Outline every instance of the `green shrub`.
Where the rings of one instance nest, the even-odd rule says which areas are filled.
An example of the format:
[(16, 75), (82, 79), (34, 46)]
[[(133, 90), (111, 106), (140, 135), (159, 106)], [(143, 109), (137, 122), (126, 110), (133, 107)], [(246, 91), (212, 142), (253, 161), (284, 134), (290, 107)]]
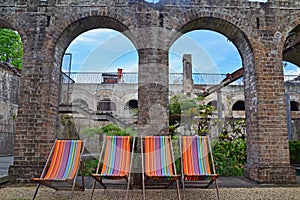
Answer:
[[(88, 160), (83, 160), (82, 165), (83, 163), (84, 176), (90, 176), (95, 173), (96, 173), (97, 166), (98, 164), (98, 160), (96, 159), (86, 159)], [(81, 169), (79, 172), (79, 175), (81, 175)]]
[(244, 174), (244, 164), (246, 160), (246, 142), (243, 138), (238, 138), (232, 141), (224, 141), (218, 140), (214, 145), (213, 149), (213, 153), (215, 164), (215, 166), (217, 173), (223, 176), (243, 176)]
[(290, 159), (290, 163), (293, 164), (300, 164), (300, 141), (292, 140), (290, 140), (289, 143)]

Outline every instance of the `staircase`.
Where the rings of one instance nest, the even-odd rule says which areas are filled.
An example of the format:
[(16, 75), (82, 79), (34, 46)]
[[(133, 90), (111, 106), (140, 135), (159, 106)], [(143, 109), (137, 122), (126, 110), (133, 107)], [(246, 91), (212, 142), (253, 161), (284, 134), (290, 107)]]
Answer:
[(79, 113), (86, 117), (87, 119), (91, 119), (97, 121), (110, 121), (118, 125), (119, 127), (124, 129), (125, 128), (129, 127), (130, 125), (126, 119), (123, 119), (115, 114), (111, 112), (96, 112), (91, 109), (79, 104), (69, 105), (65, 105), (61, 104), (59, 107), (59, 112), (62, 113)]

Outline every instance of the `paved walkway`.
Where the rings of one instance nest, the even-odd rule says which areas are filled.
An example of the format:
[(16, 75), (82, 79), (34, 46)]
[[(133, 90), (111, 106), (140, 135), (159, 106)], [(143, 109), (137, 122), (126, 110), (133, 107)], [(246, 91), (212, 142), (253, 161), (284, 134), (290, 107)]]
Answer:
[[(259, 184), (242, 177), (219, 177), (219, 186), (220, 200), (244, 200), (242, 199), (265, 200), (300, 200), (300, 177), (298, 176), (298, 183), (290, 185)], [(0, 185), (0, 199), (5, 200), (28, 200), (32, 198), (35, 190), (35, 184), (7, 184), (9, 183)], [(120, 187), (118, 188), (104, 190), (102, 189), (95, 189), (94, 199), (104, 200), (109, 199), (115, 200), (120, 199), (124, 199), (127, 191)], [(45, 187), (41, 187), (38, 194), (37, 199), (46, 200), (59, 200), (68, 199), (70, 192), (66, 191), (57, 191)], [(187, 199), (216, 199), (216, 193), (212, 186), (210, 189), (197, 189), (187, 188)], [(157, 190), (146, 190), (147, 199), (163, 200), (166, 199), (177, 199), (176, 191), (173, 186), (171, 189)], [(91, 192), (91, 185), (92, 179), (86, 176), (85, 180), (87, 189), (83, 192), (74, 192), (73, 200), (89, 199)], [(134, 190), (130, 190), (129, 199), (138, 200), (142, 199), (142, 189), (135, 189)]]
[[(300, 176), (297, 176), (297, 184), (286, 185), (264, 184), (259, 184), (242, 177), (219, 177), (218, 181), (220, 197), (221, 200), (250, 200), (270, 200), (300, 200)], [(1, 184), (1, 174), (0, 177), (0, 200), (28, 200), (32, 198), (35, 190), (35, 184), (11, 184), (7, 183)], [(113, 189), (103, 190), (99, 185), (95, 191), (94, 199), (104, 200), (109, 199), (116, 200), (125, 198), (126, 192), (123, 187), (113, 187)], [(41, 187), (38, 194), (37, 199), (46, 200), (61, 200), (68, 199), (70, 192), (64, 191), (57, 191), (45, 187)], [(171, 189), (157, 190), (147, 190), (146, 193), (147, 199), (163, 200), (166, 199), (177, 199), (176, 191), (174, 185)], [(210, 189), (200, 189), (188, 188), (186, 193), (187, 195), (187, 199), (216, 199), (216, 193), (212, 186)], [(76, 200), (89, 199), (91, 194), (92, 181), (92, 177), (85, 177), (85, 186), (87, 189), (83, 192), (75, 192), (73, 198)], [(129, 199), (138, 200), (142, 199), (142, 189), (135, 189), (129, 191)], [(10, 158), (0, 157), (0, 164), (2, 161), (2, 165), (6, 165), (13, 160)], [(2, 175), (2, 180), (5, 181), (7, 177)]]

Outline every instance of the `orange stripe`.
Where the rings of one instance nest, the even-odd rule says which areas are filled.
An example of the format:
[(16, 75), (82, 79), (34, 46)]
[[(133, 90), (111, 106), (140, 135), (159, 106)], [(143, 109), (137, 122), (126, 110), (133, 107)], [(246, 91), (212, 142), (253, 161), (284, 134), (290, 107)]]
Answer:
[(169, 143), (165, 145), (165, 149), (166, 147), (168, 151), (168, 158), (167, 163), (168, 167), (167, 171), (169, 168), (170, 172), (170, 176), (171, 175), (175, 174), (173, 172), (172, 160), (171, 157), (170, 145), (170, 141), (169, 137), (166, 137), (167, 143)]
[(125, 151), (126, 145), (125, 147), (126, 143), (126, 137), (124, 137), (123, 139), (122, 137), (121, 143), (121, 147), (120, 147), (121, 149), (120, 154), (120, 158), (116, 158), (119, 159), (120, 159), (120, 163), (119, 168), (118, 170), (120, 175), (123, 176), (121, 175), (125, 175), (126, 171), (126, 162), (125, 158), (126, 160), (126, 155), (124, 151)]
[(56, 167), (55, 174), (53, 174), (53, 177), (54, 179), (57, 178), (58, 173), (61, 166), (63, 156), (65, 148), (66, 141), (65, 143), (65, 141), (61, 141), (61, 145), (59, 155), (59, 160), (58, 158), (55, 166)]
[(145, 157), (144, 155), (145, 159), (145, 172), (147, 175), (150, 167), (149, 164), (150, 164), (149, 161), (149, 156), (148, 154), (150, 150), (149, 149), (149, 143), (146, 137), (145, 136), (144, 143), (144, 147), (145, 151), (144, 153)]
[(121, 143), (122, 141), (121, 150), (120, 157), (121, 161), (120, 166), (119, 173), (121, 176), (128, 175), (129, 169), (128, 161), (129, 161), (128, 155), (129, 145), (129, 137), (123, 137)]
[(183, 145), (184, 157), (183, 155), (184, 161), (184, 174), (191, 175), (193, 174), (193, 166), (192, 151), (191, 144), (192, 138), (190, 137), (183, 137)]
[(204, 146), (203, 147), (204, 151), (203, 152), (205, 157), (206, 169), (206, 173), (211, 174), (209, 162), (209, 156), (208, 152), (209, 154), (208, 150), (207, 146), (208, 148), (207, 143), (207, 139), (205, 136), (204, 140), (204, 144), (203, 144)]
[(59, 168), (60, 162), (62, 155), (61, 157), (62, 146), (65, 144), (61, 141), (57, 141), (55, 145), (55, 148), (53, 156), (52, 154), (51, 163), (49, 169), (46, 174), (45, 179), (51, 179), (55, 178), (56, 175)]
[(65, 141), (61, 141), (61, 144), (59, 154), (59, 159), (57, 159), (56, 166), (55, 174), (53, 174), (53, 178), (56, 179), (59, 171), (61, 167), (63, 155), (65, 150), (65, 146), (66, 142)]
[(124, 152), (126, 156), (125, 156), (126, 158), (124, 162), (125, 164), (125, 171), (127, 176), (129, 174), (130, 162), (130, 137), (126, 137), (125, 144), (125, 148), (123, 152)]
[(106, 143), (105, 152), (103, 163), (101, 174), (106, 174), (106, 170), (108, 166), (107, 167), (108, 160), (109, 146), (110, 146), (109, 142), (111, 142), (109, 137), (106, 137), (106, 141), (107, 139)]

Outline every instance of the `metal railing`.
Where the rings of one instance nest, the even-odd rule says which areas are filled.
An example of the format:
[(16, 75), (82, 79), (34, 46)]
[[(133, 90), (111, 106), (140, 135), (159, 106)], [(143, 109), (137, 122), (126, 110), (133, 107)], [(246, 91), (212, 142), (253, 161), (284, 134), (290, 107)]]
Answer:
[[(99, 84), (104, 83), (102, 72), (70, 72), (69, 77), (67, 74), (63, 73), (63, 83), (97, 83)], [(226, 74), (201, 73), (193, 73), (192, 76), (193, 82), (194, 84), (207, 85), (216, 85), (220, 83), (225, 77), (226, 79)], [(119, 81), (119, 83), (136, 84), (138, 83), (138, 73), (132, 72), (123, 72), (122, 77)], [(169, 84), (183, 84), (183, 73), (170, 73), (169, 76)], [(290, 81), (294, 80), (297, 76), (298, 75), (285, 75), (284, 77), (284, 81)], [(243, 78), (241, 78), (230, 84), (233, 85), (243, 85)], [(108, 73), (106, 72), (103, 74), (117, 74), (114, 72)]]

